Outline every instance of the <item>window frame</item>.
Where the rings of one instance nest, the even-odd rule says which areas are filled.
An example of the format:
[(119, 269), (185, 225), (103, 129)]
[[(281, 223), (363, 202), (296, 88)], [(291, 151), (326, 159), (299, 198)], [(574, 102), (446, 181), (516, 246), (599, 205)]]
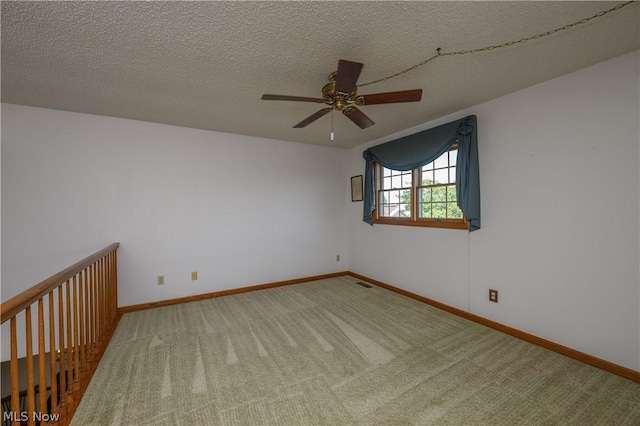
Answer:
[[(410, 201), (411, 206), (410, 217), (392, 217), (380, 215), (380, 200), (381, 192), (395, 189), (396, 188), (382, 189), (383, 177), (383, 166), (378, 163), (374, 163), (374, 175), (376, 187), (376, 207), (373, 213), (373, 223), (378, 224), (409, 226), (469, 230), (469, 222), (464, 214), (462, 219), (446, 218), (424, 218), (418, 217), (418, 199), (421, 188), (430, 187), (421, 184), (420, 178), (422, 166), (416, 168), (411, 170), (411, 174)], [(457, 142), (447, 152), (458, 148)], [(440, 184), (435, 186), (443, 186), (448, 184)], [(449, 164), (448, 168), (452, 167)]]

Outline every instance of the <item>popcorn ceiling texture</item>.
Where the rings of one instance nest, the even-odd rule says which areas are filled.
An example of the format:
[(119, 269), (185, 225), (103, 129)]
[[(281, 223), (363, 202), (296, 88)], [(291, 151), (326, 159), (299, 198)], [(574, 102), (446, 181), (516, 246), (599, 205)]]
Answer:
[(442, 58), (400, 77), (360, 89), (361, 94), (423, 88), (423, 100), (418, 103), (366, 106), (361, 109), (377, 123), (364, 131), (342, 117), (335, 117), (337, 141), (329, 141), (330, 117), (326, 116), (304, 129), (292, 129), (293, 125), (320, 109), (319, 105), (308, 103), (260, 101), (262, 93), (319, 97), (328, 75), (336, 69), (339, 58), (365, 63), (360, 84), (389, 75), (415, 64), (434, 54), (438, 46), (445, 51), (469, 49), (518, 39), (573, 22), (614, 6), (609, 2), (2, 2), (2, 101), (12, 103), (125, 118), (285, 140), (348, 147), (374, 140), (459, 110), (587, 66), (640, 48), (640, 7), (636, 4), (566, 32), (522, 45), (471, 56)]

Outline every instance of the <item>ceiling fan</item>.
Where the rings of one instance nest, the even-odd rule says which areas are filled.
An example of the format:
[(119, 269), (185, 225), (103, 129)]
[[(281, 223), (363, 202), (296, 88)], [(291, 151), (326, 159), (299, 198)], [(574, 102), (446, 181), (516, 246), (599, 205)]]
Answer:
[(329, 83), (322, 88), (322, 98), (318, 98), (282, 95), (264, 94), (261, 100), (275, 100), (323, 103), (329, 106), (313, 114), (294, 126), (294, 128), (303, 128), (310, 124), (334, 109), (339, 111), (362, 129), (366, 128), (375, 124), (371, 119), (355, 106), (406, 102), (416, 102), (421, 100), (422, 89), (362, 95), (358, 95), (356, 83), (363, 67), (362, 63), (353, 62), (339, 59), (337, 71), (328, 75)]

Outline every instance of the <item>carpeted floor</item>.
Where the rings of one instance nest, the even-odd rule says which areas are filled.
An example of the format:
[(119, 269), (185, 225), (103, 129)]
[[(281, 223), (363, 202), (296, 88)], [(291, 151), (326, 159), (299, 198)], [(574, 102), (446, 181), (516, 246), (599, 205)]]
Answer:
[(348, 276), (125, 314), (74, 417), (72, 425), (398, 425), (402, 424), (437, 425), (640, 425), (640, 385), (638, 384), (378, 287), (365, 288)]

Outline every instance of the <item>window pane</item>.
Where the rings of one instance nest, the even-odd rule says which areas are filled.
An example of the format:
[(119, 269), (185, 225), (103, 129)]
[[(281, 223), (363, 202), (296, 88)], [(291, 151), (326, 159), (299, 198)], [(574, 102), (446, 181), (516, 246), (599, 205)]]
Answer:
[(379, 200), (379, 204), (385, 204), (389, 203), (389, 199), (388, 195), (386, 191), (380, 191)]
[(379, 209), (379, 215), (382, 217), (411, 217), (411, 207), (410, 203), (411, 197), (411, 190), (406, 189), (404, 190), (386, 190), (380, 192)]
[(412, 176), (411, 172), (407, 172), (403, 174), (402, 183), (403, 183), (403, 187), (411, 187), (412, 185)]
[(457, 148), (456, 150), (450, 151), (449, 152), (449, 156), (450, 166), (452, 167), (456, 165), (457, 161)]
[(397, 199), (397, 195), (396, 192), (398, 191), (381, 191), (381, 203), (384, 204), (388, 204), (394, 202), (394, 199)]
[(448, 152), (446, 152), (443, 154), (435, 160), (435, 167), (433, 168), (443, 168), (448, 167)]
[(455, 202), (457, 201), (456, 194), (456, 190), (455, 185), (445, 187), (447, 188), (447, 201), (452, 202), (452, 201)]
[(397, 216), (404, 217), (411, 217), (411, 190), (400, 190), (399, 193), (399, 203), (400, 201), (399, 210), (399, 215)]
[(406, 189), (406, 190), (397, 191), (399, 192), (399, 200), (401, 203), (410, 204), (411, 198), (411, 190)]
[(442, 202), (446, 201), (446, 187), (434, 187), (436, 188), (432, 188), (432, 200), (438, 202)]
[(444, 168), (446, 169), (438, 169), (434, 171), (435, 173), (435, 183), (437, 183), (444, 184), (449, 183), (449, 176), (448, 169)]
[(450, 170), (449, 174), (450, 178), (449, 182), (451, 183), (455, 183), (456, 181), (456, 168), (454, 167), (452, 167), (448, 170)]
[(390, 215), (391, 203), (392, 194), (390, 193), (393, 191), (381, 191), (380, 193), (379, 208), (380, 216), (388, 216)]
[(399, 204), (390, 204), (389, 206), (388, 204), (387, 212), (386, 216), (391, 217), (396, 217), (398, 216), (399, 208)]
[(423, 170), (421, 173), (422, 173), (421, 180), (421, 184), (424, 185), (430, 185), (434, 183), (434, 177), (433, 172), (432, 170), (428, 171)]
[(391, 174), (391, 170), (386, 168), (383, 168), (383, 176), (390, 176)]
[(389, 177), (384, 177), (382, 181), (382, 188), (380, 189), (390, 189), (391, 187), (391, 178)]
[(427, 170), (431, 170), (435, 167), (433, 167), (433, 162), (427, 164), (422, 167), (422, 170), (427, 171)]
[(461, 210), (457, 205), (456, 203), (448, 203), (448, 217), (450, 218), (459, 219), (463, 219), (463, 214)]
[(419, 217), (424, 218), (431, 218), (432, 216), (431, 212), (432, 204), (430, 203), (422, 203), (419, 212)]
[(391, 188), (410, 188), (412, 184), (412, 177), (411, 172), (394, 172), (393, 176), (385, 179), (390, 179), (390, 187), (384, 187), (384, 189)]
[(435, 218), (446, 218), (446, 204), (448, 203), (433, 203), (432, 212), (432, 217)]
[(420, 202), (424, 203), (431, 202), (432, 200), (431, 191), (433, 190), (430, 188), (422, 188), (420, 194)]
[(385, 191), (381, 191), (379, 196), (379, 200), (378, 201), (380, 205), (386, 204), (388, 203), (388, 199), (387, 195)]

